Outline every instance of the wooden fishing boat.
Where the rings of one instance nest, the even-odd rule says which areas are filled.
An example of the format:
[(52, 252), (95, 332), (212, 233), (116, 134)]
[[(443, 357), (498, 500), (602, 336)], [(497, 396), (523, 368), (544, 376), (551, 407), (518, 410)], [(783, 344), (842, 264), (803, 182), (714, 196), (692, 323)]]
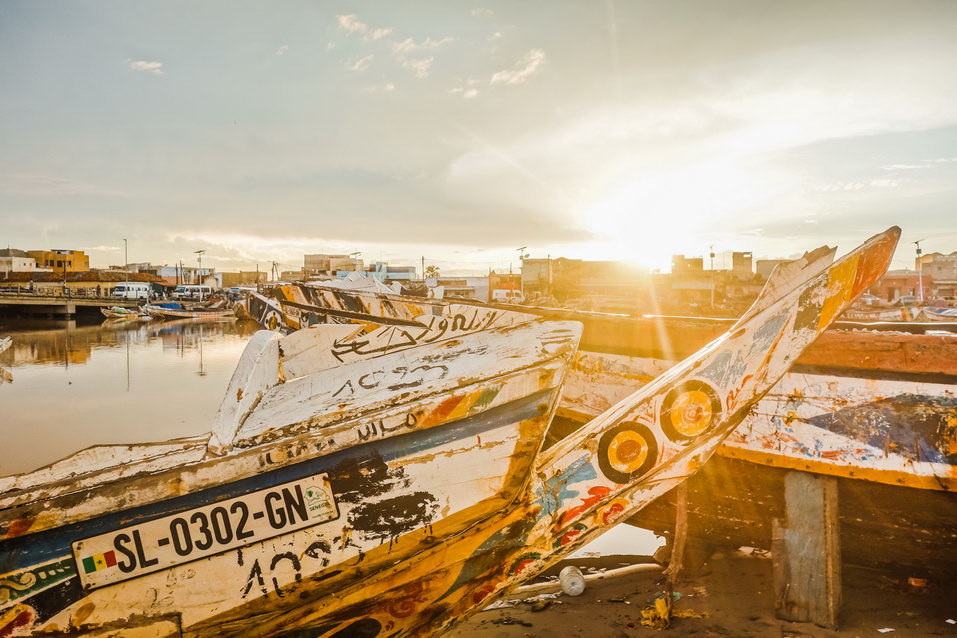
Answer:
[(191, 318), (192, 319), (214, 319), (235, 318), (235, 311), (231, 308), (226, 309), (220, 308), (206, 308), (202, 307), (186, 308), (182, 307), (178, 308), (168, 307), (161, 305), (156, 305), (148, 304), (143, 307), (149, 315), (154, 318), (164, 319), (168, 318), (173, 319)]
[(119, 306), (113, 306), (108, 308), (100, 308), (101, 314), (108, 319), (117, 320), (132, 320), (142, 318), (142, 312), (138, 309), (131, 309)]
[[(8, 370), (0, 366), (0, 382), (5, 383), (11, 383), (13, 380), (13, 374)], [(0, 338), (0, 353), (2, 353), (12, 346), (13, 338), (8, 336)]]
[(843, 313), (843, 318), (852, 321), (917, 321), (921, 319), (922, 311), (921, 307), (907, 306), (903, 306), (898, 308), (894, 308), (871, 310), (865, 310), (849, 309)]
[[(815, 342), (717, 450), (720, 458), (689, 484), (695, 490), (690, 505), (702, 543), (771, 548), (772, 520), (784, 514), (783, 477), (795, 470), (838, 478), (846, 506), (840, 516), (846, 563), (908, 574), (957, 573), (957, 535), (932, 531), (957, 529), (957, 356), (957, 336), (924, 333), (939, 326), (957, 333), (957, 323), (873, 322), (842, 322)], [(524, 307), (523, 311), (550, 319), (578, 321), (585, 327), (580, 347), (566, 380), (547, 443), (554, 443), (643, 386), (727, 330), (734, 320), (683, 317), (632, 317), (599, 313)], [(633, 517), (634, 524), (670, 535), (675, 525), (675, 494), (671, 494)], [(393, 304), (374, 304), (361, 296), (347, 300), (351, 308), (373, 311), (417, 303), (431, 313), (442, 313), (440, 301), (392, 298)], [(274, 313), (282, 310), (274, 300)]]
[(957, 323), (957, 308), (953, 308), (923, 307), (923, 314), (924, 318), (930, 321), (950, 322)]
[(757, 401), (830, 322), (886, 269), (900, 233), (893, 228), (832, 265), (834, 250), (820, 249), (778, 269), (755, 306), (722, 336), (543, 453), (542, 440), (580, 336), (580, 324), (501, 314), (481, 328), (441, 317), (424, 327), (422, 343), (411, 325), (326, 325), (289, 334), (257, 332), (244, 353), (210, 436), (145, 446), (96, 447), (44, 469), (0, 480), (1, 631), (14, 629), (46, 635), (243, 636), (435, 635), (634, 513), (700, 468)]

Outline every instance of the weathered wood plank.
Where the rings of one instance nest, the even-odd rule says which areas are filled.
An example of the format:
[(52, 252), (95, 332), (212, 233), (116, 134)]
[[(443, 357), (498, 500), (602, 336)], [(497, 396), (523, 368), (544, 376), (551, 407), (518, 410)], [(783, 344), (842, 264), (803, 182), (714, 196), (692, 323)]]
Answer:
[[(927, 578), (950, 575), (957, 572), (957, 494), (953, 493), (892, 486), (851, 479), (837, 478), (839, 487), (842, 560), (847, 564), (877, 569), (903, 577), (911, 576)], [(693, 541), (701, 540), (733, 548), (744, 546), (771, 549), (772, 519), (785, 517), (784, 492), (784, 477), (789, 471), (720, 457), (711, 459), (704, 469), (688, 481), (689, 497), (689, 537)], [(628, 522), (658, 533), (673, 533), (676, 495), (670, 492), (642, 510)]]
[(786, 526), (782, 528), (776, 518), (774, 546), (780, 552), (774, 556), (776, 595), (778, 616), (786, 620), (815, 623), (819, 626), (833, 628), (837, 626), (841, 600), (840, 542), (838, 516), (838, 487), (835, 479), (802, 472), (790, 471), (785, 478)]

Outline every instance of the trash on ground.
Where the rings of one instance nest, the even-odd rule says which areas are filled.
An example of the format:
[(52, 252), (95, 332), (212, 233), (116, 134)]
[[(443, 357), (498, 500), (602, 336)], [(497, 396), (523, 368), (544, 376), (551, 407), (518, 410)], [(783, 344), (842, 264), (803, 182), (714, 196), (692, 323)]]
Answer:
[(657, 629), (664, 629), (669, 626), (672, 618), (703, 618), (707, 614), (686, 610), (679, 610), (673, 609), (671, 599), (666, 596), (655, 599), (653, 604), (648, 606), (641, 610), (641, 625)]

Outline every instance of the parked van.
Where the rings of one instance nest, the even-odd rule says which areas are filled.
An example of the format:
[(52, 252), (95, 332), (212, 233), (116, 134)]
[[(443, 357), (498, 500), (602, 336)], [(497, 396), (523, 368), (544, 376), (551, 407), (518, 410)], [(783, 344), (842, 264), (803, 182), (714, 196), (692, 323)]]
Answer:
[(524, 302), (524, 296), (522, 292), (518, 290), (504, 289), (496, 289), (492, 291), (492, 302), (519, 304)]
[(183, 300), (205, 300), (209, 298), (212, 293), (212, 287), (205, 285), (180, 285), (175, 288), (172, 294), (172, 299)]
[(141, 282), (127, 282), (118, 284), (112, 289), (112, 297), (119, 297), (129, 299), (148, 299), (151, 291), (151, 287), (149, 283)]

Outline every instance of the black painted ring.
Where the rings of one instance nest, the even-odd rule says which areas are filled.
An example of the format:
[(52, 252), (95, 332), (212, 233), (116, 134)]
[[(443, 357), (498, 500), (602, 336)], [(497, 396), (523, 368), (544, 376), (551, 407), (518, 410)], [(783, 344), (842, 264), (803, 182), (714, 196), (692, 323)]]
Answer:
[[(648, 427), (634, 422), (624, 422), (605, 432), (599, 440), (598, 453), (599, 466), (604, 476), (618, 484), (628, 484), (641, 477), (653, 468), (658, 458), (658, 445), (654, 435)], [(636, 434), (646, 443), (646, 457), (638, 468), (630, 472), (624, 472), (614, 467), (610, 455), (612, 443), (621, 432), (632, 432)]]

